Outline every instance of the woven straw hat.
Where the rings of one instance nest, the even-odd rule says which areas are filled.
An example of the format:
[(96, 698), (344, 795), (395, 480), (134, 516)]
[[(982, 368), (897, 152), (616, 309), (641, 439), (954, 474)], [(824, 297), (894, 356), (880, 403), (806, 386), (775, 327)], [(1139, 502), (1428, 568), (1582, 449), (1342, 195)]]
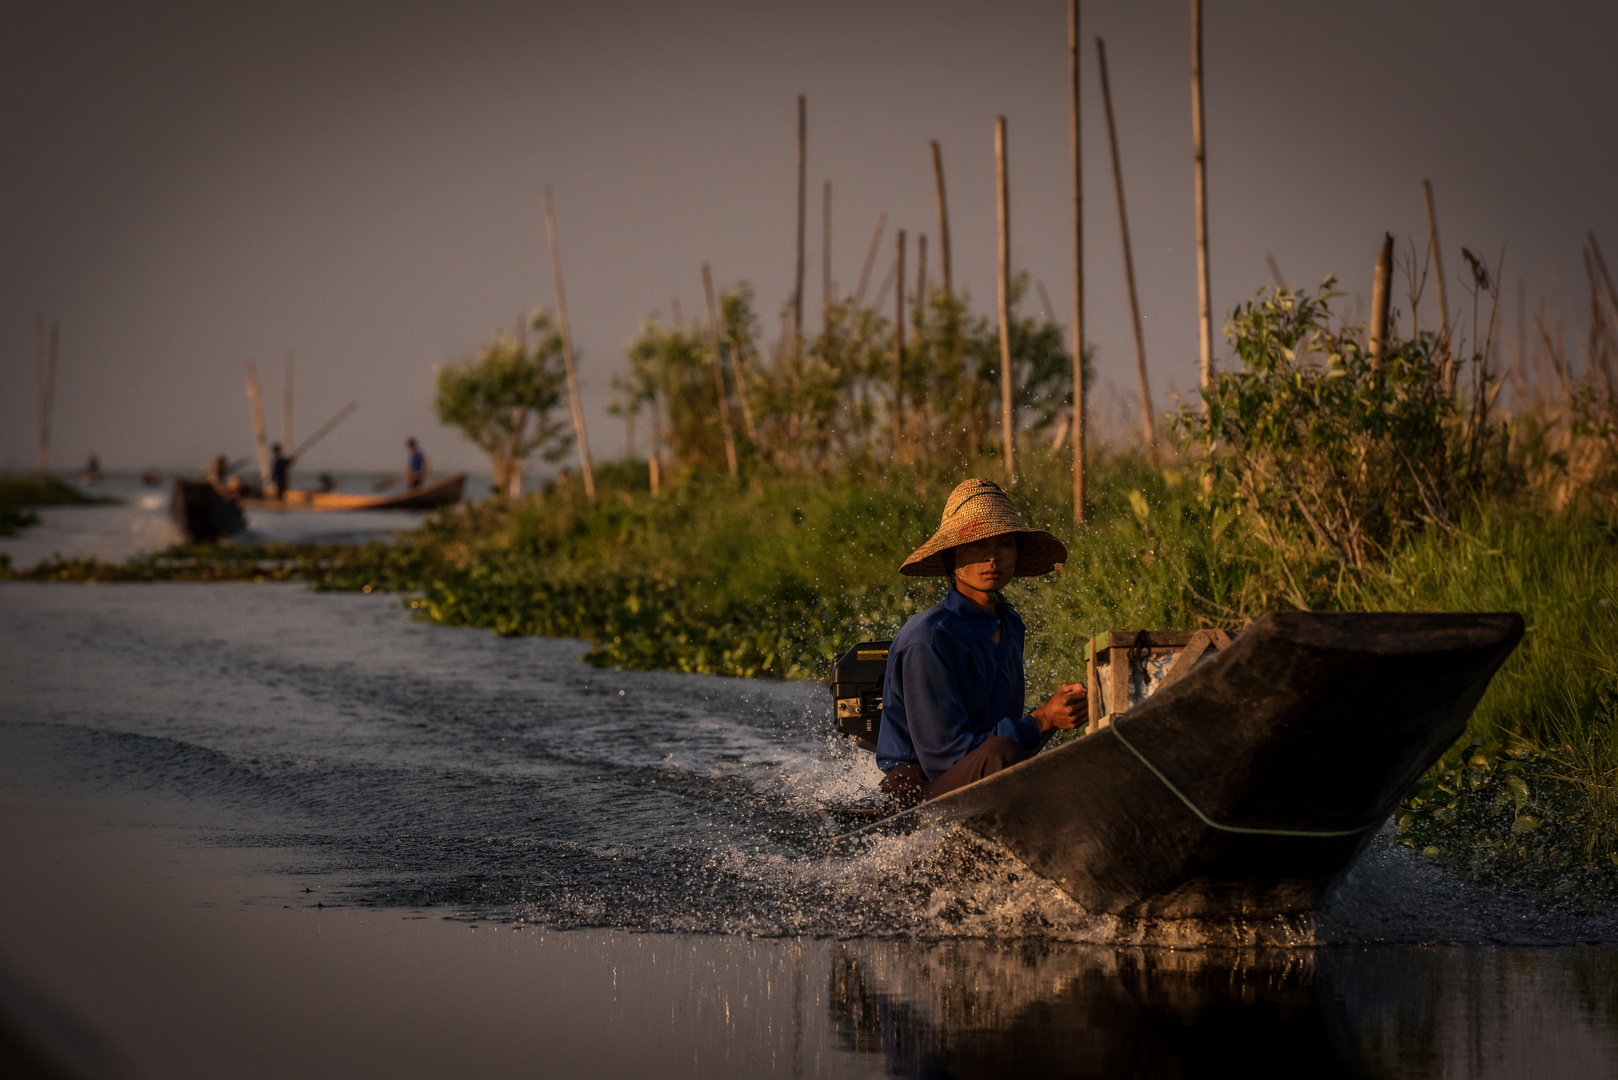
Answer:
[(1016, 577), (1038, 576), (1051, 572), (1057, 564), (1066, 562), (1068, 554), (1064, 545), (1048, 532), (1027, 527), (1007, 494), (991, 480), (976, 478), (961, 482), (947, 499), (939, 528), (933, 536), (911, 554), (899, 570), (906, 576), (947, 576), (943, 552), (966, 543), (1007, 534), (1021, 534), (1023, 538), (1015, 572)]

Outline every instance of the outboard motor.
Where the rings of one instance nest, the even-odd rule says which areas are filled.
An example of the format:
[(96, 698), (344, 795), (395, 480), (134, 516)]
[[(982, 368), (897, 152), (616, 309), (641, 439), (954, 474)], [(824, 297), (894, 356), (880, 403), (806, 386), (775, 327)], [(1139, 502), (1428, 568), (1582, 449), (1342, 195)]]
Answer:
[(864, 749), (875, 753), (881, 724), (883, 686), (891, 641), (867, 641), (858, 644), (834, 661), (830, 686), (835, 705), (836, 727), (839, 734), (851, 738)]

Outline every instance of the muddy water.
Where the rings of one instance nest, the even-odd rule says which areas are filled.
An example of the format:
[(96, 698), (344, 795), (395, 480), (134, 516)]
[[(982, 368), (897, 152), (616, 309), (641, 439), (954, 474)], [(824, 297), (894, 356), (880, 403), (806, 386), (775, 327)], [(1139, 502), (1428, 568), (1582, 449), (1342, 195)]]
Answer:
[[(1618, 918), (1557, 909), (1471, 886), (1383, 843), (1352, 875), (1318, 919), (1262, 926), (1127, 925), (1090, 915), (1004, 853), (961, 832), (929, 831), (833, 855), (834, 809), (868, 794), (877, 776), (869, 757), (827, 738), (828, 704), (820, 686), (597, 670), (580, 664), (577, 643), (454, 630), (410, 620), (388, 597), (310, 594), (297, 586), (7, 586), (0, 587), (0, 778), (6, 862), (40, 884), (1, 908), (0, 947), (33, 979), (165, 1075), (207, 1075), (207, 1062), (234, 1061), (241, 1075), (287, 1075), (262, 1048), (268, 1029), (305, 1075), (443, 1075), (442, 1059), (394, 1052), (425, 1008), (445, 1041), (477, 1029), (486, 1073), (530, 1072), (536, 1053), (606, 1076), (636, 1062), (691, 1075), (975, 1075), (1028, 1066), (1060, 1074), (1205, 1072), (1233, 1053), (1262, 1069), (1304, 1065), (1329, 1075), (1586, 1075), (1618, 1066)], [(154, 1037), (163, 1016), (211, 1011), (240, 1038)], [(226, 977), (257, 951), (296, 959), (255, 978)], [(549, 1008), (571, 1022), (539, 1023), (530, 1007), (561, 984), (580, 987)], [(181, 863), (186, 888), (150, 885), (150, 867)], [(353, 1014), (350, 1042), (322, 1036), (330, 1016)], [(303, 1009), (271, 1025), (263, 995)], [(583, 1006), (606, 978), (619, 1006)], [(105, 992), (122, 980), (157, 988), (144, 996)], [(126, 942), (160, 937), (173, 947), (132, 952)], [(187, 941), (212, 943), (186, 965)]]

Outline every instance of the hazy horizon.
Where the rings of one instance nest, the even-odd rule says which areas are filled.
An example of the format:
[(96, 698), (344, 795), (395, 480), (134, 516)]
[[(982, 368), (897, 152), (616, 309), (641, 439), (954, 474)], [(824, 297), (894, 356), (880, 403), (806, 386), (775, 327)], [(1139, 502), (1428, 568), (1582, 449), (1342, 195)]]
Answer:
[[(51, 464), (73, 469), (94, 451), (107, 469), (190, 468), (219, 452), (252, 452), (243, 364), (257, 360), (271, 435), (280, 435), (282, 360), (297, 355), (296, 435), (302, 439), (351, 398), (362, 405), (299, 469), (387, 469), (401, 464), (406, 435), (421, 437), (437, 468), (485, 468), (484, 455), (432, 417), (432, 366), (465, 355), (533, 307), (555, 303), (540, 200), (554, 190), (569, 305), (596, 458), (622, 453), (623, 425), (602, 412), (626, 345), (645, 316), (699, 313), (704, 260), (722, 286), (752, 281), (769, 341), (793, 283), (797, 94), (808, 95), (809, 125), (806, 328), (819, 326), (822, 181), (833, 182), (833, 278), (852, 292), (878, 213), (890, 216), (872, 293), (892, 253), (894, 228), (928, 235), (933, 274), (939, 265), (928, 140), (943, 144), (956, 280), (979, 311), (992, 311), (994, 276), (993, 121), (1008, 116), (1014, 265), (1045, 284), (1064, 327), (1072, 316), (1065, 3), (857, 5), (840, 0), (809, 11), (762, 5), (284, 4), (35, 5), (15, 14), (0, 53), (7, 155), (0, 167), (0, 357), (11, 392), (0, 399), (0, 469), (31, 469), (35, 461), (34, 320), (37, 312), (62, 324)], [(1347, 314), (1362, 309), (1382, 232), (1425, 244), (1421, 179), (1433, 180), (1453, 313), (1463, 306), (1461, 245), (1493, 261), (1506, 249), (1501, 315), (1515, 334), (1518, 284), (1561, 305), (1573, 341), (1586, 304), (1579, 248), (1590, 229), (1618, 255), (1618, 214), (1608, 193), (1618, 151), (1605, 131), (1618, 77), (1607, 60), (1618, 12), (1583, 4), (1363, 4), (1330, 8), (1265, 2), (1205, 8), (1210, 231), (1216, 322), (1271, 279), (1269, 253), (1296, 287), (1339, 275)], [(1102, 380), (1134, 398), (1134, 361), (1093, 38), (1106, 37), (1153, 386), (1159, 406), (1196, 383), (1196, 288), (1192, 219), (1188, 4), (1085, 3), (1082, 36), (1087, 321)], [(1422, 320), (1437, 322), (1430, 284)]]

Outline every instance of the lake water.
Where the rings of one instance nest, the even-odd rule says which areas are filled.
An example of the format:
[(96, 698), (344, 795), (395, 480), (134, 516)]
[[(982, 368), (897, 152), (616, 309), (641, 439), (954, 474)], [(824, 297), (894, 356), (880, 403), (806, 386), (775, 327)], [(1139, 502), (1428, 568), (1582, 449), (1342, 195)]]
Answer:
[(829, 737), (830, 703), (822, 686), (591, 669), (578, 642), (497, 636), (414, 621), (388, 596), (313, 594), (296, 585), (0, 585), (0, 862), (11, 884), (0, 893), (0, 977), (87, 1026), (152, 1076), (681, 1075), (1198, 1075), (1220, 1069), (1354, 1076), (1590, 1076), (1618, 1069), (1618, 916), (1573, 912), (1468, 884), (1404, 849), (1379, 843), (1316, 919), (1264, 925), (1126, 924), (1090, 915), (1004, 852), (959, 830), (932, 829), (842, 852), (827, 845), (842, 828), (829, 811), (868, 796), (878, 777), (870, 756)]
[[(168, 509), (173, 489), (172, 477), (157, 486), (145, 486), (134, 473), (107, 473), (101, 483), (91, 486), (77, 485), (75, 477), (66, 478), (88, 494), (119, 500), (111, 504), (39, 507), (40, 523), (9, 537), (0, 537), (0, 554), (9, 556), (15, 569), (29, 569), (54, 556), (95, 558), (116, 563), (184, 541), (181, 533), (169, 517)], [(367, 511), (336, 513), (305, 513), (247, 510), (248, 529), (233, 542), (353, 543), (391, 539), (398, 531), (418, 527), (428, 514), (420, 511)], [(337, 490), (369, 495), (382, 474), (345, 472), (336, 476)], [(468, 494), (487, 490), (487, 476), (469, 476)], [(313, 479), (295, 475), (294, 486), (313, 486)]]

